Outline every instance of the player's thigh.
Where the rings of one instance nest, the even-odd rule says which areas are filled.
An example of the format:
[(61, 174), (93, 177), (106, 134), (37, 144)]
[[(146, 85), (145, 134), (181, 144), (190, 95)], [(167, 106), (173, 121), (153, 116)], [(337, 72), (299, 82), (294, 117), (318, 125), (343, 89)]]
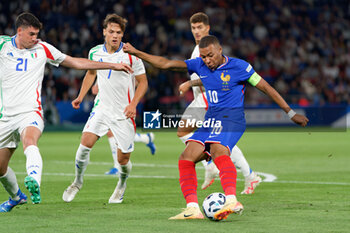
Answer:
[(18, 145), (20, 141), (20, 136), (18, 130), (18, 123), (20, 120), (13, 117), (9, 118), (3, 119), (5, 118), (0, 119), (0, 149), (5, 148), (17, 148)]
[(224, 155), (228, 155), (228, 156), (230, 155), (230, 151), (228, 147), (224, 145), (217, 143), (213, 143), (211, 144), (210, 145), (210, 152), (211, 156), (213, 159), (213, 160), (219, 156)]
[(91, 112), (90, 116), (84, 127), (81, 142), (81, 144), (87, 147), (92, 148), (95, 143), (98, 139), (98, 138), (103, 136), (104, 135), (108, 132), (109, 128), (106, 118), (102, 112), (103, 111), (93, 111), (95, 112)]
[(21, 136), (21, 138), (24, 150), (25, 150), (27, 146), (32, 145), (37, 145), (37, 143), (43, 131), (44, 127), (44, 122), (42, 116), (38, 114), (40, 113), (34, 112), (30, 112), (28, 113), (22, 114), (23, 118), (19, 124), (19, 130), (18, 130)]
[(194, 162), (198, 162), (198, 161), (202, 160), (202, 158), (204, 150), (204, 146), (202, 143), (195, 141), (188, 141), (188, 142), (185, 149), (182, 153), (179, 158), (179, 160), (186, 160)]
[(8, 164), (15, 150), (15, 148), (1, 148), (0, 151), (0, 176), (2, 176), (6, 174), (8, 166)]
[(135, 127), (134, 122), (130, 119), (126, 119), (124, 120), (114, 120), (109, 122), (109, 127), (113, 134), (117, 144), (118, 149), (120, 149), (122, 153), (131, 153), (134, 149), (135, 129)]

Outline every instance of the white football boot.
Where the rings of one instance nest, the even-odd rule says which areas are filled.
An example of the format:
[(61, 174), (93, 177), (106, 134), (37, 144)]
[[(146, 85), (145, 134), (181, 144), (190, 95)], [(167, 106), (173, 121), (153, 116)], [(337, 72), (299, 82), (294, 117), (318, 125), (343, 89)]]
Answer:
[(245, 180), (245, 187), (243, 191), (242, 190), (241, 194), (253, 194), (256, 188), (262, 181), (261, 177), (259, 177), (256, 173), (252, 172), (254, 173), (252, 178), (250, 180), (249, 178)]
[(126, 188), (126, 181), (122, 187), (118, 181), (118, 183), (113, 193), (109, 199), (109, 202), (107, 203), (114, 204), (118, 204), (123, 202), (123, 198)]
[(67, 188), (64, 192), (62, 198), (65, 202), (70, 202), (74, 199), (76, 195), (80, 190), (82, 187), (83, 186), (75, 183), (72, 183), (71, 185), (67, 187)]

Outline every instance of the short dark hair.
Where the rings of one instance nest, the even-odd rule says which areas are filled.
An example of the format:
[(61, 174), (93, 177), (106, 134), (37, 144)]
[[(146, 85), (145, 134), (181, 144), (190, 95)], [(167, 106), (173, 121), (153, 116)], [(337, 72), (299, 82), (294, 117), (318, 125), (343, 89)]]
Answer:
[(190, 17), (190, 21), (191, 25), (193, 23), (203, 23), (205, 25), (209, 25), (209, 18), (206, 14), (202, 12), (199, 12), (194, 14)]
[(209, 46), (210, 44), (219, 45), (220, 47), (220, 43), (216, 36), (211, 35), (207, 35), (209, 36), (205, 36), (202, 38), (201, 39), (199, 43), (199, 48), (205, 48)]
[(120, 27), (123, 32), (125, 31), (127, 20), (124, 18), (116, 14), (108, 14), (104, 20), (103, 23), (103, 28), (106, 29), (109, 23), (114, 23), (119, 24)]
[(15, 24), (16, 29), (18, 29), (20, 27), (29, 27), (31, 26), (37, 29), (42, 29), (42, 24), (38, 19), (37, 17), (32, 14), (28, 12), (23, 12), (25, 13), (21, 13), (16, 19)]

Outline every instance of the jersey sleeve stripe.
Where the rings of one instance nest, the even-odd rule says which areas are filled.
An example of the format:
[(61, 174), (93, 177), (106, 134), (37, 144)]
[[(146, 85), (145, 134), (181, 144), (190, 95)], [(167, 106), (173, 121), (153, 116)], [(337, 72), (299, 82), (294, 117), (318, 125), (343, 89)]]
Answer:
[(247, 80), (252, 86), (256, 86), (260, 81), (261, 80), (261, 76), (255, 72), (251, 75), (251, 77)]
[(48, 59), (55, 60), (49, 49), (43, 44), (42, 43), (38, 43), (43, 46), (45, 52)]

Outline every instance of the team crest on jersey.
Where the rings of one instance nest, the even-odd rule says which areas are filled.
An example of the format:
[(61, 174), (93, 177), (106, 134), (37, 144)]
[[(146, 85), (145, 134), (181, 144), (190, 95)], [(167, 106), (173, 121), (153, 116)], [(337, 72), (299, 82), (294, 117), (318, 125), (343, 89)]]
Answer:
[(229, 86), (228, 82), (229, 82), (231, 77), (230, 76), (229, 74), (224, 75), (226, 74), (224, 73), (228, 71), (224, 71), (222, 72), (220, 77), (223, 82), (222, 85), (222, 90), (225, 91), (229, 90)]

